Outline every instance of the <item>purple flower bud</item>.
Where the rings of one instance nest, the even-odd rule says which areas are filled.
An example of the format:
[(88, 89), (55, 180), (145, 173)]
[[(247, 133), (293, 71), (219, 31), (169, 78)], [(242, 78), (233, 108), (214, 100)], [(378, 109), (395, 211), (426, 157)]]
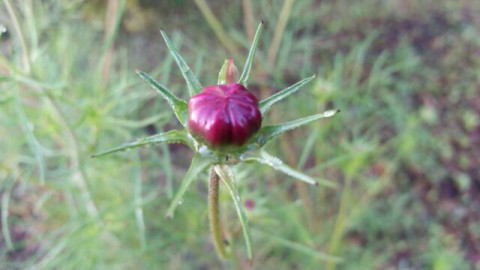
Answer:
[(261, 126), (262, 116), (259, 110), (257, 98), (252, 94), (241, 84), (234, 83), (222, 85), (215, 85), (204, 87), (202, 91), (191, 98), (188, 103), (189, 116), (188, 121), (188, 128), (193, 135), (212, 147), (233, 145), (240, 146), (244, 144)]

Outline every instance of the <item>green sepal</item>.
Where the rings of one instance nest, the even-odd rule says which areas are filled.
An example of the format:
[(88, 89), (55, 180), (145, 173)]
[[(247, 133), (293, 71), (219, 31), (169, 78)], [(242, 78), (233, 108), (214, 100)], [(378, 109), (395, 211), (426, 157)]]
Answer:
[(282, 100), (292, 94), (296, 92), (303, 86), (311, 81), (315, 78), (315, 75), (312, 76), (304, 79), (292, 85), (260, 102), (259, 103), (259, 107), (262, 114), (264, 116), (265, 114), (273, 104), (277, 102)]
[(164, 86), (156, 81), (150, 76), (146, 73), (141, 71), (137, 71), (138, 75), (144, 80), (153, 88), (159, 92), (162, 96), (168, 103), (174, 112), (177, 118), (185, 128), (188, 120), (188, 106), (186, 102), (176, 96)]
[(226, 77), (227, 69), (229, 61), (229, 59), (226, 59), (220, 70), (218, 77), (217, 84), (221, 85), (226, 83)]
[(169, 207), (167, 210), (166, 217), (173, 218), (176, 207), (181, 204), (184, 195), (187, 190), (195, 178), (196, 177), (211, 164), (208, 160), (203, 158), (200, 155), (196, 154), (193, 157), (193, 158), (189, 168), (182, 182)]
[(183, 76), (186, 81), (190, 96), (192, 96), (201, 91), (202, 87), (198, 80), (186, 62), (176, 49), (171, 41), (167, 35), (163, 30), (160, 30), (162, 36), (170, 52), (174, 58)]
[(261, 164), (269, 166), (274, 169), (282, 172), (292, 177), (305, 182), (312, 185), (322, 185), (326, 187), (333, 188), (337, 188), (337, 184), (327, 180), (322, 179), (316, 180), (310, 176), (307, 175), (299, 171), (292, 168), (286, 164), (276, 157), (271, 155), (263, 150), (253, 153), (249, 153), (241, 157), (242, 161), (247, 162), (253, 162), (251, 161), (257, 162)]
[(117, 152), (123, 151), (144, 146), (157, 144), (164, 143), (181, 143), (186, 145), (193, 149), (193, 144), (192, 140), (185, 131), (176, 130), (172, 130), (167, 132), (154, 135), (147, 137), (141, 138), (134, 141), (109, 150), (107, 151), (92, 155), (92, 158), (103, 156)]
[(260, 38), (263, 31), (263, 21), (262, 21), (257, 28), (254, 37), (252, 44), (250, 48), (244, 68), (238, 82), (246, 87), (247, 83), (251, 69), (255, 55), (257, 47), (258, 47), (258, 42)]
[(226, 186), (230, 193), (236, 209), (237, 214), (240, 220), (246, 245), (248, 259), (252, 261), (253, 255), (250, 230), (244, 207), (241, 201), (240, 195), (239, 194), (234, 176), (233, 170), (229, 166), (225, 165), (215, 165), (214, 168), (215, 171)]
[(340, 111), (338, 110), (332, 110), (319, 114), (313, 115), (303, 118), (292, 121), (279, 124), (275, 125), (265, 126), (260, 129), (254, 136), (251, 140), (249, 144), (255, 144), (256, 148), (260, 148), (268, 142), (284, 132), (291, 130), (312, 122), (319, 119), (331, 117)]

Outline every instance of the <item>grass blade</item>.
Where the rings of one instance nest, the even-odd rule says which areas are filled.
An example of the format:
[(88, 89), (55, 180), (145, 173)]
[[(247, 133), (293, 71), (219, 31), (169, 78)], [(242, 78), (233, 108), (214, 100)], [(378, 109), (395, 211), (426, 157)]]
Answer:
[(179, 189), (175, 195), (168, 209), (167, 210), (166, 217), (173, 218), (175, 209), (181, 202), (185, 193), (195, 178), (197, 176), (205, 169), (210, 165), (209, 161), (200, 157), (199, 155), (195, 155), (193, 158), (189, 168), (183, 180)]
[(283, 99), (296, 92), (303, 86), (308, 83), (315, 78), (315, 75), (312, 76), (304, 79), (292, 85), (262, 101), (259, 104), (260, 110), (263, 116), (265, 114), (273, 104)]
[(247, 254), (249, 260), (252, 260), (253, 256), (251, 240), (250, 231), (244, 208), (239, 195), (234, 176), (232, 169), (230, 167), (217, 165), (213, 168), (220, 177), (227, 187), (229, 191), (234, 202), (235, 207), (241, 223), (244, 237), (246, 242)]
[(9, 207), (10, 195), (13, 189), (15, 182), (15, 178), (11, 179), (7, 179), (7, 180), (4, 187), (0, 206), (1, 211), (1, 226), (2, 234), (5, 244), (7, 250), (10, 251), (14, 250), (15, 247), (12, 240), (8, 219), (9, 215)]
[(292, 168), (284, 163), (276, 157), (271, 155), (264, 151), (260, 151), (259, 153), (254, 154), (250, 154), (247, 156), (242, 158), (242, 160), (247, 162), (250, 161), (254, 161), (264, 165), (267, 165), (276, 170), (284, 173), (299, 180), (300, 180), (312, 185), (322, 185), (326, 187), (332, 188), (336, 188), (338, 186), (334, 183), (326, 180), (317, 180), (299, 171)]
[(188, 107), (186, 101), (182, 100), (177, 97), (170, 91), (165, 87), (156, 81), (146, 73), (141, 71), (137, 71), (138, 75), (144, 80), (152, 87), (160, 93), (164, 99), (166, 99), (168, 103), (174, 112), (177, 118), (184, 127), (186, 127), (188, 116)]
[(139, 153), (137, 160), (138, 164), (136, 174), (134, 178), (134, 184), (133, 182), (134, 188), (134, 213), (137, 227), (138, 231), (138, 235), (141, 249), (145, 250), (147, 246), (146, 226), (145, 223), (143, 207), (142, 188), (142, 174), (141, 167), (142, 169), (141, 159)]
[(172, 130), (165, 133), (162, 133), (147, 137), (138, 139), (134, 141), (120, 146), (107, 151), (92, 155), (91, 157), (94, 158), (114, 153), (144, 146), (162, 143), (182, 143), (192, 148), (190, 140), (184, 131)]
[(198, 80), (195, 76), (192, 71), (183, 58), (176, 49), (169, 38), (163, 30), (160, 30), (161, 34), (164, 39), (167, 46), (170, 52), (174, 58), (181, 72), (187, 83), (187, 84), (189, 91), (190, 96), (192, 96), (197, 93), (202, 89), (202, 87)]
[(303, 245), (286, 239), (278, 236), (261, 231), (255, 229), (255, 232), (268, 239), (276, 244), (304, 254), (312, 257), (322, 261), (340, 263), (342, 262), (342, 258), (334, 256), (320, 252), (314, 248)]
[(255, 55), (258, 44), (259, 38), (260, 38), (263, 31), (263, 26), (264, 22), (262, 21), (257, 28), (252, 44), (252, 45), (248, 54), (246, 62), (244, 68), (240, 77), (238, 81), (241, 84), (246, 85), (248, 80), (251, 69)]
[(39, 169), (39, 176), (40, 184), (43, 185), (45, 184), (46, 167), (46, 163), (44, 158), (44, 154), (42, 152), (42, 147), (40, 143), (37, 139), (35, 135), (33, 130), (34, 126), (30, 123), (25, 111), (20, 97), (18, 92), (16, 92), (14, 100), (15, 102), (15, 106), (17, 113), (19, 117), (22, 128), (26, 134), (28, 144), (30, 148), (33, 153)]

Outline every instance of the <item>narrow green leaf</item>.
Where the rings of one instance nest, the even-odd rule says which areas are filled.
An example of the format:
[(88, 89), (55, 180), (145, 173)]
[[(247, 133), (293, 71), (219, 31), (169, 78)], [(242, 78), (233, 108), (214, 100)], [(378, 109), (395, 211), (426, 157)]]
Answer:
[(275, 94), (264, 100), (262, 100), (259, 104), (260, 110), (263, 116), (265, 114), (273, 104), (283, 99), (296, 92), (303, 86), (308, 83), (315, 78), (315, 75), (312, 76), (304, 79)]
[(251, 240), (250, 231), (247, 218), (246, 217), (245, 210), (241, 201), (232, 169), (230, 167), (223, 165), (217, 165), (213, 168), (220, 177), (227, 187), (230, 193), (235, 205), (236, 211), (241, 223), (244, 237), (245, 239), (247, 251), (247, 255), (250, 261), (253, 257), (252, 247)]
[(318, 260), (329, 262), (341, 263), (343, 260), (342, 258), (323, 253), (319, 251), (315, 248), (300, 244), (276, 235), (265, 232), (259, 230), (255, 230), (255, 232), (275, 243), (279, 245), (304, 254), (312, 257)]
[(217, 84), (225, 84), (226, 82), (226, 78), (227, 68), (229, 60), (230, 59), (226, 59), (220, 70), (217, 81)]
[(174, 112), (177, 118), (185, 128), (188, 118), (188, 107), (187, 103), (183, 100), (177, 97), (170, 91), (165, 87), (156, 81), (146, 73), (141, 71), (137, 71), (138, 75), (144, 80), (152, 87), (159, 92), (162, 96), (168, 103)]
[(133, 128), (140, 128), (145, 127), (151, 124), (157, 123), (161, 120), (167, 120), (169, 115), (170, 115), (170, 112), (163, 112), (151, 116), (141, 120), (131, 120), (116, 118), (112, 116), (113, 117), (106, 117), (105, 122), (122, 127)]
[(207, 159), (205, 159), (198, 155), (194, 155), (193, 159), (187, 172), (183, 180), (179, 189), (175, 195), (166, 213), (166, 217), (173, 218), (176, 207), (181, 204), (184, 195), (188, 188), (196, 177), (205, 169), (211, 164)]
[(327, 187), (332, 188), (336, 188), (337, 186), (336, 184), (330, 181), (326, 180), (318, 180), (318, 181), (311, 177), (297, 170), (296, 170), (285, 164), (279, 159), (277, 157), (273, 156), (262, 150), (254, 154), (251, 153), (246, 156), (242, 157), (242, 160), (246, 162), (253, 161), (257, 162), (261, 164), (269, 166), (276, 170), (280, 171), (290, 176), (305, 182), (312, 185), (318, 185), (320, 184)]
[(255, 55), (259, 40), (263, 31), (263, 21), (262, 21), (257, 28), (252, 44), (251, 48), (250, 48), (244, 68), (240, 77), (238, 81), (240, 84), (247, 85), (247, 83), (251, 69)]
[(20, 121), (22, 128), (25, 132), (28, 144), (34, 156), (38, 166), (39, 170), (39, 174), (40, 184), (43, 185), (45, 184), (45, 177), (47, 169), (45, 160), (44, 155), (42, 152), (42, 147), (40, 143), (34, 133), (33, 125), (30, 122), (25, 111), (18, 91), (16, 91), (14, 98), (15, 103), (14, 103), (16, 111)]
[(292, 121), (283, 123), (276, 125), (265, 126), (261, 128), (259, 132), (251, 139), (256, 143), (258, 148), (262, 146), (279, 135), (287, 131), (292, 130), (301, 126), (309, 123), (319, 119), (331, 117), (340, 111), (338, 110), (330, 110), (323, 113), (310, 116)]
[(201, 84), (199, 82), (186, 62), (176, 49), (173, 44), (169, 38), (163, 30), (160, 30), (161, 34), (164, 39), (167, 46), (170, 52), (174, 58), (185, 80), (186, 80), (189, 91), (190, 96), (192, 96), (199, 92), (202, 88)]
[(187, 135), (185, 131), (172, 130), (165, 133), (162, 133), (147, 137), (138, 139), (134, 141), (101, 153), (95, 154), (90, 157), (94, 158), (114, 153), (144, 146), (162, 143), (181, 143), (186, 145), (193, 149), (191, 139)]
[(0, 208), (1, 216), (1, 228), (2, 234), (5, 244), (7, 251), (13, 251), (15, 248), (14, 242), (12, 240), (11, 229), (9, 226), (9, 205), (11, 193), (14, 185), (17, 178), (11, 178), (7, 177), (2, 184), (2, 195)]

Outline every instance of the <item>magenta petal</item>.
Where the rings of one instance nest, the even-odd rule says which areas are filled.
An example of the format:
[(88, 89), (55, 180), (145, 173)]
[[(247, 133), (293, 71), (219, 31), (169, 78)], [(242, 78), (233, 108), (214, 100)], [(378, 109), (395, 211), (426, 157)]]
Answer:
[(191, 98), (188, 103), (189, 113), (189, 117), (188, 124), (190, 132), (196, 137), (201, 139), (207, 144), (214, 147), (219, 146), (235, 145), (239, 146), (244, 144), (261, 126), (262, 117), (258, 105), (258, 100), (254, 95), (247, 91), (243, 85), (235, 83), (232, 84), (207, 86), (199, 93)]

